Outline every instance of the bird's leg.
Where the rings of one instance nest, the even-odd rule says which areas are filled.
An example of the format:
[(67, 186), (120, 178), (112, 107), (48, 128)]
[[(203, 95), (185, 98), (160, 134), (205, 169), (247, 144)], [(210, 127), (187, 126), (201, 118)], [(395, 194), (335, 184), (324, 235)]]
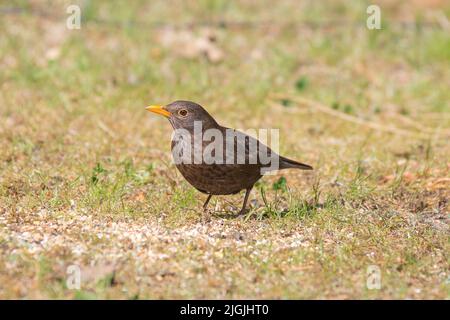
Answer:
[(212, 196), (213, 195), (209, 194), (203, 206), (203, 218), (202, 216), (203, 222), (209, 222), (211, 218), (209, 213), (207, 209), (207, 206)]
[(207, 206), (208, 204), (212, 196), (213, 195), (209, 194), (204, 204), (203, 203), (203, 208), (205, 212), (207, 208)]
[(246, 207), (247, 201), (253, 186), (251, 187), (247, 189), (246, 188), (246, 193), (244, 199), (243, 205), (241, 211), (240, 211), (239, 215), (243, 215), (245, 212), (246, 211)]

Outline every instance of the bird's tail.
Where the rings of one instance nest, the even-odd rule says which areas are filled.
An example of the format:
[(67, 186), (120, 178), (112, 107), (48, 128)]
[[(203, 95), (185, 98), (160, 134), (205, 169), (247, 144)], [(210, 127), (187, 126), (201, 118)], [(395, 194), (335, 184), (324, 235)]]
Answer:
[(279, 162), (280, 169), (297, 168), (297, 169), (308, 170), (313, 170), (313, 167), (309, 165), (302, 163), (283, 157), (280, 156), (280, 164)]

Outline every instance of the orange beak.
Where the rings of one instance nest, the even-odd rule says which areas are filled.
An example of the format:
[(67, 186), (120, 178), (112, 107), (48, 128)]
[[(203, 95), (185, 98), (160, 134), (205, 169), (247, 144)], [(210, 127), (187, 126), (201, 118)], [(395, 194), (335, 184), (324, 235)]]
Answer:
[(146, 110), (154, 113), (159, 114), (167, 118), (169, 118), (171, 115), (172, 114), (161, 106), (157, 105), (152, 105), (147, 107), (146, 106)]

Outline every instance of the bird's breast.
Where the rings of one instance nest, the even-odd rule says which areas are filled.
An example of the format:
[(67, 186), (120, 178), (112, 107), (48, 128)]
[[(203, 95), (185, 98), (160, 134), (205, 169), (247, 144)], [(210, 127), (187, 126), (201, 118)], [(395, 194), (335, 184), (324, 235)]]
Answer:
[(175, 165), (186, 180), (197, 189), (205, 193), (219, 195), (236, 193), (243, 189), (251, 187), (262, 176), (260, 172), (260, 167), (257, 163), (252, 165), (246, 164), (224, 163), (221, 158), (219, 162), (214, 156), (214, 153), (207, 150), (198, 150), (188, 141), (178, 140), (172, 142), (172, 154)]

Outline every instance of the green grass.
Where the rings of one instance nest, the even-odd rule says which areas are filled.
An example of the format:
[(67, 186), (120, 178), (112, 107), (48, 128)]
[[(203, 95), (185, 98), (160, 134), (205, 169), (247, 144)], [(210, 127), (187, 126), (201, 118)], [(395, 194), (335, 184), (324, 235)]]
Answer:
[[(134, 299), (163, 298), (327, 298), (385, 299), (390, 298), (449, 298), (449, 161), (450, 39), (448, 32), (433, 16), (439, 11), (448, 16), (450, 8), (442, 2), (435, 7), (422, 0), (414, 4), (382, 1), (383, 30), (366, 30), (365, 23), (367, 2), (336, 1), (293, 3), (206, 1), (169, 4), (163, 1), (116, 3), (105, 1), (82, 1), (82, 29), (65, 30), (65, 7), (62, 1), (51, 6), (14, 1), (10, 4), (24, 10), (19, 14), (0, 12), (0, 251), (0, 298)], [(201, 205), (206, 197), (191, 187), (179, 174), (170, 159), (170, 124), (145, 112), (144, 107), (154, 103), (164, 104), (179, 99), (193, 100), (205, 106), (222, 125), (238, 128), (280, 128), (281, 153), (314, 166), (314, 172), (290, 170), (262, 178), (250, 196), (251, 210), (243, 219), (234, 217), (244, 195), (213, 197), (210, 206), (214, 211), (210, 222), (203, 221)], [(183, 30), (200, 38), (207, 33), (215, 34), (213, 45), (221, 51), (223, 58), (213, 62), (203, 53), (184, 56), (190, 44), (165, 46), (163, 39)], [(311, 99), (338, 113), (378, 124), (408, 131), (410, 136), (380, 131), (344, 120), (295, 101), (296, 96)], [(85, 277), (79, 290), (66, 288), (67, 266), (79, 265)], [(366, 272), (369, 265), (377, 265), (381, 271), (381, 290), (367, 290)]]

